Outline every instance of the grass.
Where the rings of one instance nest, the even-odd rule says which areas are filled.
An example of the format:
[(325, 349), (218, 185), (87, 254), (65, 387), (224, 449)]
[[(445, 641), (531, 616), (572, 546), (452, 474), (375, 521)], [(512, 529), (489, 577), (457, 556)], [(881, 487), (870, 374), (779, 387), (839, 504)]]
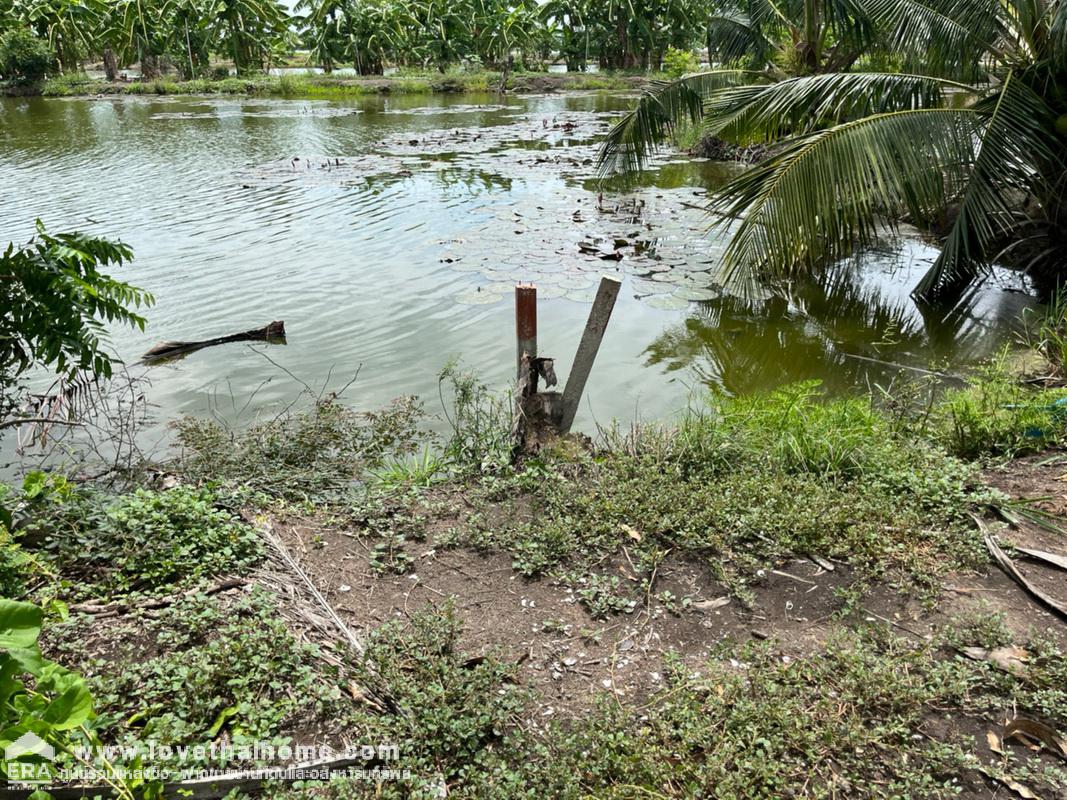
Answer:
[[(253, 95), (332, 99), (382, 94), (478, 93), (496, 91), (500, 85), (501, 74), (488, 71), (467, 71), (455, 70), (447, 73), (407, 74), (387, 77), (361, 76), (294, 75), (233, 77), (183, 81), (168, 77), (146, 82), (110, 83), (92, 79), (83, 74), (63, 75), (45, 81), (40, 92), (46, 96), (75, 96), (95, 94), (138, 95)], [(537, 80), (560, 90), (631, 90), (641, 78), (630, 75), (596, 74), (517, 74), (509, 77), (507, 88), (520, 91)]]
[(1011, 457), (1048, 448), (1062, 441), (1067, 419), (1067, 388), (1037, 389), (1024, 385), (1007, 368), (1005, 360), (1001, 357), (987, 364), (961, 388), (948, 390), (934, 409), (926, 433), (951, 452), (962, 458), (973, 460), (993, 456)]

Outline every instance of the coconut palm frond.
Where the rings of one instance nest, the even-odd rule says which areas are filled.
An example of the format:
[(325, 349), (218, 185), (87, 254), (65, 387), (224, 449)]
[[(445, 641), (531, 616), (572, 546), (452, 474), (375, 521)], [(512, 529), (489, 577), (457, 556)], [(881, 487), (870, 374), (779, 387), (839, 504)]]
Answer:
[(792, 13), (786, 7), (786, 3), (775, 2), (775, 0), (743, 0), (743, 2), (735, 2), (736, 7), (745, 8), (751, 20), (756, 26), (771, 25), (782, 26), (786, 28), (794, 27), (796, 23)]
[(770, 61), (777, 49), (777, 45), (772, 41), (746, 15), (735, 12), (727, 12), (711, 16), (707, 23), (706, 37), (709, 60), (716, 60), (725, 64), (735, 63), (746, 58), (751, 59), (752, 63), (763, 65)]
[(957, 196), (966, 182), (982, 117), (976, 110), (935, 108), (887, 112), (838, 125), (794, 140), (783, 152), (733, 180), (713, 196), (710, 211), (724, 215), (720, 227), (740, 219), (723, 259), (723, 282), (743, 291), (753, 288), (754, 280), (764, 276), (804, 273), (823, 263), (832, 263), (851, 253), (856, 245), (873, 243), (888, 220), (907, 213), (929, 215), (944, 208), (949, 198)]
[(1018, 229), (1017, 196), (1022, 187), (1028, 187), (1033, 195), (1044, 196), (1042, 175), (1062, 174), (1063, 165), (1058, 163), (1058, 146), (1053, 137), (1055, 115), (1042, 98), (1022, 82), (1010, 75), (998, 95), (976, 109), (989, 115), (978, 140), (973, 170), (960, 201), (958, 213), (938, 258), (914, 290), (915, 297), (928, 301), (952, 294), (973, 281), (987, 265), (993, 244)]
[(877, 25), (864, 6), (863, 0), (823, 0), (823, 10), (828, 31), (832, 36), (836, 48), (845, 48), (864, 51), (877, 41)]
[(710, 71), (687, 76), (671, 82), (658, 82), (645, 92), (635, 107), (614, 126), (601, 146), (598, 155), (598, 162), (602, 175), (617, 169), (625, 171), (642, 169), (649, 156), (667, 139), (676, 126), (687, 120), (695, 122), (702, 118), (704, 100), (717, 89), (761, 78), (763, 73), (732, 69)]
[(1052, 66), (1060, 72), (1067, 70), (1067, 3), (1060, 2), (1051, 10), (1052, 16), (1050, 23), (1047, 40), (1048, 52)]
[(905, 57), (907, 66), (923, 73), (962, 77), (973, 77), (981, 73), (981, 58), (987, 54), (1003, 56), (997, 44), (1002, 30), (1003, 8), (997, 0), (855, 0), (878, 26), (890, 32), (891, 49)]
[(968, 85), (933, 77), (892, 73), (830, 73), (789, 79), (768, 85), (744, 86), (727, 88), (715, 93), (706, 104), (704, 128), (706, 133), (742, 143), (754, 141), (771, 141), (787, 136), (802, 134), (864, 116), (899, 110), (940, 107), (944, 102), (946, 89), (974, 92)]

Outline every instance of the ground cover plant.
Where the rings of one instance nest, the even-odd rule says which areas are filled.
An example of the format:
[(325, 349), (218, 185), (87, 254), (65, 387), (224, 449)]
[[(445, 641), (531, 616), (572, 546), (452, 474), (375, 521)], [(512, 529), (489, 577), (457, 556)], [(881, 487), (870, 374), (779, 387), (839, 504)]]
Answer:
[(181, 487), (160, 491), (140, 488), (118, 495), (79, 487), (62, 477), (36, 472), (27, 477), (21, 492), (10, 493), (6, 499), (13, 531), (6, 531), (13, 549), (8, 557), (11, 586), (16, 586), (20, 577), (23, 591), (48, 597), (60, 590), (66, 599), (105, 598), (133, 593), (151, 593), (192, 586), (213, 576), (244, 571), (263, 557), (263, 543), (230, 511), (220, 508), (210, 490)]
[(342, 703), (341, 684), (335, 669), (321, 660), (316, 646), (298, 642), (279, 613), (273, 596), (262, 589), (228, 600), (200, 593), (185, 596), (158, 612), (134, 612), (120, 622), (123, 635), (113, 637), (114, 646), (103, 655), (93, 652), (92, 618), (73, 616), (48, 633), (53, 648), (67, 661), (77, 661), (97, 701), (96, 731), (110, 742), (122, 746), (153, 741), (162, 745), (208, 742), (225, 734), (236, 746), (260, 740), (283, 744), (284, 734), (321, 721), (331, 704)]
[[(886, 417), (864, 399), (826, 399), (815, 384), (801, 384), (761, 397), (722, 400), (703, 417), (694, 417), (675, 430), (651, 427), (592, 452), (549, 454), (528, 464), (521, 475), (485, 480), (480, 488), (485, 502), (511, 504), (512, 512), (484, 518), (458, 540), (478, 547), (506, 549), (513, 554), (515, 568), (525, 575), (551, 574), (582, 587), (582, 598), (600, 612), (618, 588), (618, 579), (596, 578), (596, 566), (626, 556), (644, 581), (652, 581), (658, 563), (670, 552), (705, 560), (743, 596), (747, 576), (796, 554), (845, 560), (866, 576), (935, 590), (943, 573), (983, 563), (985, 555), (969, 515), (997, 498), (978, 484), (974, 468), (927, 441), (893, 431)], [(643, 596), (648, 587), (642, 583), (614, 605)]]
[[(294, 792), (302, 797), (423, 797), (445, 790), (454, 797), (534, 798), (727, 796), (740, 798), (801, 797), (952, 797), (982, 785), (982, 770), (999, 777), (1019, 769), (1054, 792), (1066, 785), (1067, 775), (1051, 761), (1032, 760), (1025, 748), (1011, 749), (993, 763), (979, 758), (972, 732), (954, 726), (965, 715), (997, 714), (1007, 708), (1037, 714), (1055, 704), (1050, 721), (1063, 722), (1061, 649), (1047, 642), (1032, 642), (1035, 668), (1024, 679), (954, 655), (944, 639), (917, 644), (879, 629), (838, 633), (820, 653), (800, 659), (785, 656), (774, 642), (731, 645), (718, 651), (697, 671), (675, 662), (662, 689), (638, 704), (622, 704), (605, 695), (593, 711), (578, 719), (537, 728), (518, 723), (522, 693), (506, 687), (507, 668), (478, 661), (487, 689), (498, 684), (498, 699), (486, 710), (475, 705), (487, 695), (470, 690), (475, 676), (462, 681), (469, 693), (438, 695), (463, 667), (426, 644), (441, 638), (429, 629), (442, 621), (422, 618), (410, 628), (400, 651), (434, 668), (416, 667), (397, 684), (406, 692), (412, 678), (428, 678), (434, 696), (461, 700), (442, 717), (440, 707), (418, 695), (428, 709), (411, 728), (415, 753), (402, 756), (400, 764), (413, 768), (414, 780), (376, 784), (342, 780)], [(404, 723), (378, 721), (394, 734)], [(472, 723), (486, 738), (470, 737)], [(396, 648), (395, 628), (386, 635)]]

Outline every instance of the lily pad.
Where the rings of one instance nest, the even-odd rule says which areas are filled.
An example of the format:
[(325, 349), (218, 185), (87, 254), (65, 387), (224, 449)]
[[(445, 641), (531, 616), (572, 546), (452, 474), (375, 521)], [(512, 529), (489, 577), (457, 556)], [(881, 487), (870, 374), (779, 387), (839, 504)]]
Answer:
[(496, 303), (503, 300), (505, 296), (504, 294), (485, 291), (472, 290), (456, 295), (456, 302), (466, 305), (487, 305)]
[(680, 310), (688, 308), (689, 302), (675, 295), (657, 295), (645, 301), (650, 307), (667, 310)]

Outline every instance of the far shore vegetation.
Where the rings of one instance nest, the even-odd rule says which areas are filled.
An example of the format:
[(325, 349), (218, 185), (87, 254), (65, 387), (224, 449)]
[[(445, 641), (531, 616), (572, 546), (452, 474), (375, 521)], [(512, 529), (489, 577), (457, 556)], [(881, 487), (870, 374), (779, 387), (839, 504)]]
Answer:
[(182, 80), (177, 74), (148, 81), (136, 80), (110, 82), (81, 72), (49, 78), (29, 91), (14, 87), (11, 92), (41, 94), (47, 97), (100, 95), (238, 95), (317, 99), (340, 99), (372, 95), (418, 95), (436, 93), (463, 93), (476, 94), (512, 92), (578, 91), (595, 90), (633, 93), (648, 85), (648, 77), (642, 74), (622, 73), (579, 73), (565, 74), (512, 72), (506, 75), (496, 70), (454, 70), (445, 72), (395, 74), (388, 77), (369, 77), (311, 74), (266, 75)]

